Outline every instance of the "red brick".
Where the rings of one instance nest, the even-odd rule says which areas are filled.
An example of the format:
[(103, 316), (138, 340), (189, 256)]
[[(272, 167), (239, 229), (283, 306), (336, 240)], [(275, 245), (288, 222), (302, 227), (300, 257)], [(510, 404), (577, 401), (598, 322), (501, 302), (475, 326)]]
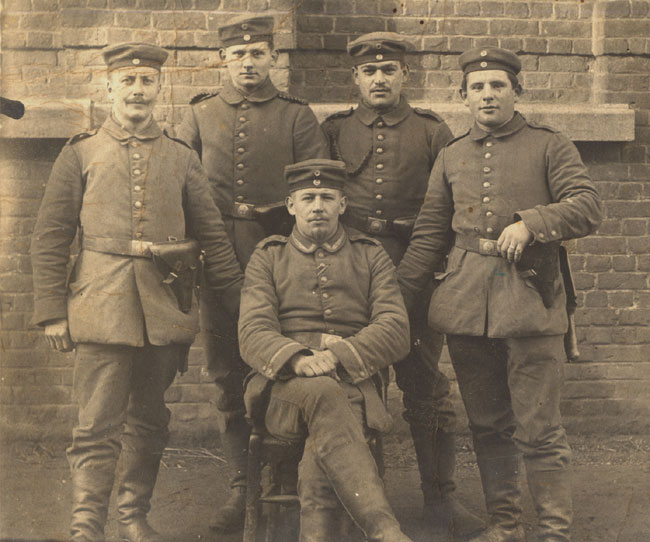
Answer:
[(615, 271), (632, 271), (636, 270), (637, 257), (629, 255), (623, 256), (612, 256), (612, 266)]
[(605, 35), (608, 37), (623, 37), (623, 38), (631, 36), (646, 36), (650, 35), (650, 20), (636, 19), (625, 19), (621, 20), (609, 20), (605, 21)]
[(633, 273), (618, 272), (614, 273), (602, 273), (598, 275), (598, 288), (612, 290), (635, 290), (647, 288), (647, 274), (643, 273)]
[(634, 306), (634, 292), (622, 291), (617, 292), (608, 292), (608, 303), (610, 308), (629, 308)]
[(152, 23), (154, 28), (160, 29), (191, 30), (189, 31), (203, 30), (207, 28), (205, 14), (198, 12), (181, 11), (183, 12), (174, 12), (152, 13)]
[(633, 17), (646, 17), (650, 12), (650, 3), (647, 1), (636, 1), (632, 0), (630, 8), (630, 15)]
[(60, 19), (62, 27), (86, 28), (96, 26), (103, 26), (112, 24), (113, 20), (113, 13), (108, 11), (85, 9), (77, 9), (72, 8), (62, 10)]
[(598, 229), (598, 235), (614, 235), (621, 234), (621, 220), (617, 218), (615, 219), (604, 219), (601, 223)]
[(548, 40), (541, 38), (524, 38), (524, 50), (528, 53), (547, 53)]
[(299, 32), (320, 33), (326, 33), (332, 31), (334, 21), (333, 17), (305, 15), (298, 15), (297, 20), (297, 28)]
[(506, 2), (504, 6), (504, 15), (506, 16), (524, 19), (530, 18), (530, 8), (526, 2)]
[(619, 319), (621, 325), (637, 325), (646, 326), (650, 325), (650, 309), (641, 309), (636, 308), (628, 310), (623, 310), (620, 312)]
[(647, 226), (647, 220), (643, 219), (639, 219), (635, 220), (623, 220), (623, 234), (632, 236), (645, 235), (648, 229)]
[(535, 21), (509, 19), (496, 19), (489, 22), (489, 32), (491, 35), (518, 36), (537, 36), (539, 33), (538, 23)]
[(377, 31), (383, 30), (386, 27), (383, 19), (376, 17), (349, 17), (337, 17), (335, 21), (335, 28), (337, 32), (362, 33)]
[(481, 15), (484, 17), (495, 17), (502, 16), (504, 12), (504, 8), (505, 2), (483, 1), (481, 3)]
[[(454, 12), (456, 16), (472, 17), (476, 17), (480, 15), (481, 6), (481, 2), (467, 1), (462, 0), (454, 2)], [(442, 2), (443, 4), (446, 2)]]
[(590, 308), (608, 308), (608, 298), (606, 292), (598, 291), (594, 291), (586, 293), (585, 298), (585, 307)]
[(570, 54), (573, 49), (573, 40), (567, 39), (548, 39), (548, 52), (556, 54)]
[(650, 254), (641, 254), (637, 256), (638, 266), (638, 270), (641, 271), (646, 271), (650, 272)]
[(627, 241), (628, 248), (630, 252), (637, 254), (645, 254), (650, 253), (650, 236), (645, 236), (643, 237), (629, 238)]
[(553, 14), (553, 6), (554, 2), (532, 2), (530, 5), (530, 19), (538, 19), (550, 18)]
[(574, 19), (578, 18), (579, 14), (579, 4), (575, 3), (567, 4), (569, 3), (555, 3), (554, 8), (554, 15), (556, 19)]
[(573, 275), (574, 285), (577, 290), (585, 290), (593, 288), (595, 284), (595, 276), (590, 273), (583, 273), (574, 271), (572, 274)]
[(480, 19), (458, 19), (450, 18), (445, 20), (443, 25), (441, 27), (443, 31), (449, 34), (476, 36), (482, 36), (488, 34), (488, 22)]

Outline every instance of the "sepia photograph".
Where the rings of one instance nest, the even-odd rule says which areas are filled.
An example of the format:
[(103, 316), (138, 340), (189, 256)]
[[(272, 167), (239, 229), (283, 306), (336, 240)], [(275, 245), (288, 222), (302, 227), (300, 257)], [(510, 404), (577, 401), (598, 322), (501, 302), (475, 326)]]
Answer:
[(0, 542), (650, 542), (650, 0), (0, 0)]

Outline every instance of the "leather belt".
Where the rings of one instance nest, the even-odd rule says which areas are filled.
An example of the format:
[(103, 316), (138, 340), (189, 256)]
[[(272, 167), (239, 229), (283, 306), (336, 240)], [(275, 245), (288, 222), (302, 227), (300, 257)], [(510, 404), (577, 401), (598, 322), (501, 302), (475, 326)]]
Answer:
[(380, 235), (392, 231), (392, 220), (375, 218), (376, 217), (364, 217), (348, 211), (343, 216), (342, 221), (352, 227), (363, 232), (375, 235)]
[(228, 214), (234, 218), (238, 218), (250, 220), (256, 220), (259, 216), (256, 210), (255, 205), (251, 204), (244, 203), (238, 202), (234, 202)]
[(151, 257), (150, 247), (153, 243), (148, 241), (95, 237), (83, 235), (81, 245), (83, 249), (103, 253), (127, 256), (144, 257)]
[(456, 247), (483, 255), (500, 257), (497, 247), (497, 240), (489, 239), (457, 234), (454, 243)]

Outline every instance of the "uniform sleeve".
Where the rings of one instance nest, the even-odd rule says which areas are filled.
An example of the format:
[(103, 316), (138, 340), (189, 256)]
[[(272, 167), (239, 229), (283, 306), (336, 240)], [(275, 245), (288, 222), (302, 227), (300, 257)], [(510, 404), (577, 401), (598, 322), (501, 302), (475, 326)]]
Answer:
[(368, 247), (368, 258), (371, 274), (371, 282), (369, 290), (369, 301), (370, 313), (369, 324), (354, 335), (329, 345), (329, 349), (335, 354), (355, 383), (365, 380), (382, 369), (405, 357), (410, 349), (409, 321), (396, 278), (395, 269), (388, 255), (382, 247), (374, 246)]
[(190, 106), (186, 112), (180, 124), (175, 131), (175, 136), (179, 139), (183, 141), (197, 152), (200, 158), (202, 155), (202, 146), (198, 124), (195, 117), (194, 111), (194, 107)]
[(563, 135), (557, 133), (552, 136), (546, 152), (547, 174), (547, 183), (554, 203), (535, 206), (534, 208), (518, 212), (516, 218), (520, 218), (531, 232), (537, 242), (545, 243), (583, 237), (596, 230), (602, 220), (602, 202), (575, 145)]
[(241, 295), (240, 317), (238, 327), (239, 343), (242, 359), (250, 366), (270, 379), (275, 380), (280, 371), (293, 355), (306, 349), (302, 344), (282, 335), (278, 315), (279, 303), (273, 278), (273, 257), (267, 250), (258, 248), (253, 254), (246, 268), (245, 280)]
[(55, 162), (45, 189), (45, 193), (39, 210), (31, 244), (31, 260), (33, 271), (34, 295), (34, 307), (33, 323), (43, 326), (49, 320), (67, 318), (67, 266), (70, 259), (70, 246), (77, 231), (83, 193), (82, 170), (77, 154), (71, 145), (66, 145)]
[(439, 153), (453, 137), (452, 133), (445, 121), (440, 123), (436, 124), (433, 132), (431, 136), (431, 162), (430, 167), (432, 167)]
[(448, 251), (452, 236), (451, 226), (453, 215), (453, 199), (450, 187), (445, 176), (445, 150), (443, 149), (436, 161), (432, 170), (426, 195), (415, 224), (408, 248), (398, 267), (398, 278), (407, 309), (411, 312), (415, 306), (418, 296), (432, 278), (434, 272), (438, 271)]
[(186, 182), (186, 196), (185, 209), (187, 222), (193, 238), (197, 239), (204, 253), (204, 274), (208, 287), (213, 295), (222, 300), (228, 311), (232, 314), (237, 314), (239, 303), (239, 297), (243, 279), (243, 275), (234, 251), (229, 239), (220, 213), (211, 196), (207, 178), (196, 153), (191, 151)]
[(296, 117), (293, 129), (294, 162), (298, 162), (309, 159), (316, 158), (329, 158), (330, 156), (328, 141), (313, 112), (308, 106), (301, 106), (298, 114)]

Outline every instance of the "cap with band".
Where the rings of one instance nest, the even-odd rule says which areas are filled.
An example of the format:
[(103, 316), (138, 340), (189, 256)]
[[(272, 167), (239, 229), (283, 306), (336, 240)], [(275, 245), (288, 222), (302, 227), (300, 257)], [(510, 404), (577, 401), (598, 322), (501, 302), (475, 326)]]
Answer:
[(343, 191), (347, 175), (344, 162), (340, 161), (325, 159), (310, 159), (298, 163), (287, 165), (284, 170), (285, 178), (289, 186), (289, 191), (293, 192), (297, 190), (308, 188), (329, 188)]
[(347, 51), (352, 58), (355, 66), (370, 62), (378, 62), (392, 60), (404, 61), (405, 53), (414, 49), (414, 45), (410, 38), (407, 36), (392, 32), (375, 32), (364, 34), (347, 45)]
[(491, 46), (474, 48), (467, 51), (460, 55), (459, 60), (460, 67), (465, 74), (475, 71), (496, 70), (503, 70), (516, 76), (521, 71), (521, 62), (517, 55), (508, 50)]
[(144, 43), (123, 43), (105, 47), (102, 51), (102, 55), (109, 71), (119, 68), (128, 67), (149, 67), (154, 68), (160, 71), (161, 67), (167, 59), (168, 55), (167, 51), (157, 46)]
[(271, 16), (261, 16), (257, 17), (241, 16), (230, 20), (227, 24), (218, 28), (218, 36), (220, 47), (229, 47), (235, 45), (247, 44), (265, 41), (271, 43), (273, 40), (274, 18)]

